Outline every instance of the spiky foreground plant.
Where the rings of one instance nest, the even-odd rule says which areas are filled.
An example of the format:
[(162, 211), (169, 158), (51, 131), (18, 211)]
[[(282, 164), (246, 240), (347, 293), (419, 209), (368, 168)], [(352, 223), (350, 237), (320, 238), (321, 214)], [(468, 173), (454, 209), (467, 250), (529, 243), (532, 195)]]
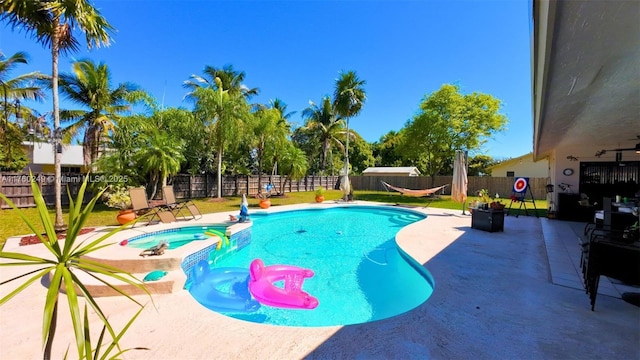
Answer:
[[(31, 185), (35, 202), (46, 236), (42, 236), (36, 228), (15, 204), (2, 193), (0, 198), (14, 209), (50, 252), (54, 259), (43, 258), (14, 252), (0, 252), (0, 258), (13, 260), (9, 262), (1, 262), (0, 266), (37, 266), (38, 268), (4, 281), (0, 285), (22, 279), (23, 283), (0, 300), (0, 306), (45, 276), (50, 276), (50, 284), (47, 292), (43, 317), (43, 329), (44, 359), (50, 359), (53, 341), (56, 329), (60, 291), (64, 289), (68, 302), (79, 358), (105, 358), (114, 347), (118, 347), (118, 355), (125, 351), (120, 349), (118, 342), (142, 309), (143, 305), (105, 279), (118, 280), (135, 286), (150, 294), (142, 282), (129, 273), (121, 270), (83, 257), (83, 256), (113, 244), (105, 243), (106, 239), (123, 228), (126, 224), (113, 230), (97, 239), (86, 243), (86, 241), (77, 242), (77, 237), (103, 191), (96, 195), (82, 208), (88, 175), (80, 188), (75, 203), (68, 190), (68, 195), (70, 200), (68, 226), (64, 243), (59, 241), (42, 195), (36, 182), (32, 180)], [(77, 275), (77, 271), (83, 272), (121, 294), (141, 307), (141, 308), (120, 333), (116, 334), (104, 313)], [(89, 325), (87, 313), (87, 302), (96, 313), (104, 325), (97, 347), (92, 349), (89, 333)], [(112, 342), (103, 355), (98, 355), (104, 338), (105, 330), (109, 332)], [(77, 295), (85, 297), (84, 316), (82, 316)]]

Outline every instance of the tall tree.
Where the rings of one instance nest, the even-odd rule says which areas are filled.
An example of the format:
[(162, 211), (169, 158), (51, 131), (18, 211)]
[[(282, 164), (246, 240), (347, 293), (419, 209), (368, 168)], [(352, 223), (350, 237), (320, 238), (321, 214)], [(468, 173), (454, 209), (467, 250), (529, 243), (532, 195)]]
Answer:
[[(48, 78), (47, 76), (38, 72), (32, 72), (12, 77), (12, 73), (19, 64), (27, 64), (28, 58), (25, 52), (18, 52), (7, 58), (0, 52), (0, 142), (2, 146), (0, 152), (0, 170), (19, 171), (28, 163), (27, 155), (21, 145), (24, 135), (20, 127), (19, 118), (30, 122), (35, 116), (30, 109), (21, 104), (20, 100), (41, 100), (45, 97), (42, 89), (35, 83)], [(12, 116), (15, 121), (10, 123)]]
[(375, 158), (375, 166), (404, 166), (403, 161), (402, 154), (398, 153), (397, 147), (402, 141), (402, 133), (400, 132), (390, 131), (381, 137), (379, 141), (373, 144), (373, 154)]
[(467, 95), (461, 94), (457, 85), (445, 84), (440, 89), (425, 97), (420, 106), (420, 110), (412, 120), (408, 121), (403, 130), (403, 142), (399, 146), (400, 152), (405, 155), (406, 160), (415, 162), (422, 172), (433, 177), (441, 173), (447, 164), (451, 163), (457, 149), (471, 150), (478, 150), (486, 142), (488, 137), (504, 129), (508, 120), (506, 116), (499, 113), (501, 106), (501, 101), (490, 95), (475, 92)]
[[(51, 78), (54, 126), (54, 149), (59, 145), (61, 132), (59, 110), (58, 77), (58, 62), (60, 53), (76, 52), (79, 48), (79, 43), (73, 32), (79, 30), (84, 33), (89, 48), (109, 45), (111, 40), (110, 33), (114, 29), (91, 3), (87, 0), (2, 0), (0, 4), (0, 19), (7, 22), (14, 29), (24, 30), (40, 43), (51, 49), (52, 59), (52, 73)], [(54, 150), (55, 173), (55, 207), (56, 213), (54, 227), (60, 231), (65, 228), (62, 215), (61, 194), (61, 169), (60, 164), (61, 154)]]
[(364, 139), (360, 135), (353, 131), (351, 131), (354, 138), (352, 144), (350, 158), (351, 171), (356, 174), (360, 174), (367, 168), (375, 165), (375, 159), (373, 155), (372, 146)]
[(60, 75), (59, 84), (63, 94), (74, 103), (88, 109), (72, 110), (61, 110), (61, 119), (72, 124), (64, 129), (65, 138), (70, 139), (84, 129), (83, 147), (84, 159), (84, 166), (88, 167), (94, 164), (98, 156), (101, 140), (107, 137), (114, 128), (116, 120), (126, 111), (130, 110), (130, 102), (139, 90), (135, 85), (128, 83), (119, 84), (117, 88), (111, 89), (109, 68), (103, 63), (96, 64), (89, 60), (79, 60), (72, 65), (72, 73), (64, 73)]
[[(349, 142), (351, 135), (349, 131), (349, 119), (359, 114), (366, 99), (366, 93), (363, 87), (367, 81), (359, 79), (357, 75), (353, 70), (346, 72), (342, 72), (336, 81), (334, 93), (334, 104), (337, 114), (344, 118), (346, 122), (346, 131), (345, 162), (345, 175), (348, 176), (349, 168)], [(347, 194), (344, 194), (344, 200), (347, 201)]]
[(280, 99), (277, 98), (269, 101), (269, 108), (276, 110), (279, 114), (279, 118), (272, 138), (274, 142), (273, 146), (268, 149), (273, 149), (273, 153), (269, 154), (271, 158), (271, 166), (273, 167), (272, 172), (277, 172), (278, 161), (285, 146), (288, 146), (290, 140), (292, 124), (288, 121), (295, 112), (296, 111), (287, 112), (287, 104)]
[(134, 158), (141, 168), (143, 173), (149, 175), (149, 182), (148, 195), (152, 198), (156, 193), (159, 185), (164, 187), (167, 183), (167, 178), (178, 173), (185, 158), (183, 154), (183, 148), (184, 140), (174, 137), (172, 134), (156, 130), (152, 132), (141, 136), (143, 143), (136, 153)]
[(243, 95), (231, 92), (222, 88), (220, 79), (216, 79), (217, 84), (216, 89), (205, 87), (196, 88), (192, 94), (196, 101), (194, 112), (196, 117), (200, 119), (207, 129), (207, 139), (216, 150), (217, 154), (217, 197), (221, 198), (222, 170), (222, 164), (225, 148), (231, 146), (245, 126), (246, 120), (250, 116), (248, 106)]
[(333, 145), (344, 151), (344, 146), (340, 140), (341, 135), (344, 131), (344, 120), (337, 118), (330, 96), (325, 96), (320, 106), (317, 105), (311, 101), (309, 107), (303, 110), (302, 117), (307, 120), (302, 130), (311, 133), (313, 137), (308, 140), (316, 140), (321, 147), (320, 160), (320, 171), (324, 173), (327, 163), (327, 159)]
[(293, 179), (300, 179), (305, 176), (308, 169), (308, 163), (306, 159), (305, 154), (302, 150), (298, 148), (292, 143), (288, 143), (285, 147), (281, 157), (281, 167), (283, 175), (285, 175), (285, 180), (281, 182), (280, 193), (284, 193), (287, 182)]
[(491, 175), (491, 171), (489, 168), (494, 165), (498, 163), (494, 158), (488, 155), (479, 154), (469, 158), (469, 165), (468, 176), (482, 176)]
[[(249, 88), (244, 84), (245, 72), (235, 70), (232, 65), (226, 65), (222, 68), (217, 68), (207, 65), (203, 71), (204, 75), (203, 76), (192, 74), (190, 80), (184, 81), (183, 86), (191, 91), (186, 97), (190, 97), (193, 95), (193, 91), (198, 88), (209, 88), (229, 91), (233, 95), (241, 95), (248, 100), (253, 96), (258, 94), (259, 90), (258, 88)], [(219, 78), (219, 82), (215, 80)]]

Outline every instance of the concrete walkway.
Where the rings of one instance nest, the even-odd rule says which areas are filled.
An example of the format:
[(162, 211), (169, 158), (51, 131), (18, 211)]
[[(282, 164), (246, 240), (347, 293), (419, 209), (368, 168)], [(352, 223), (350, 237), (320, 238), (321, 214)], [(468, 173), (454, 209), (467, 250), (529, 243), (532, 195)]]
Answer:
[[(208, 310), (196, 303), (186, 291), (163, 295), (155, 295), (122, 341), (123, 347), (146, 347), (150, 349), (125, 353), (125, 359), (472, 359), (640, 359), (640, 309), (614, 296), (599, 295), (595, 311), (591, 312), (588, 297), (580, 285), (579, 274), (555, 265), (561, 262), (573, 264), (571, 257), (579, 253), (576, 232), (581, 224), (529, 217), (505, 217), (505, 232), (490, 233), (470, 228), (471, 218), (457, 211), (427, 208), (428, 219), (402, 229), (397, 237), (400, 246), (424, 265), (436, 279), (434, 294), (418, 308), (396, 317), (371, 323), (341, 327), (301, 328), (264, 325), (236, 320)], [(41, 319), (46, 288), (38, 283), (0, 307), (0, 359), (41, 359)], [(136, 310), (125, 298), (100, 298), (100, 304), (118, 330)], [(75, 358), (73, 339), (69, 328), (68, 311), (62, 303), (53, 358), (61, 358), (67, 346), (71, 345), (70, 354)], [(0, 275), (2, 282), (14, 274), (15, 270), (2, 267)], [(0, 296), (6, 295), (14, 286), (8, 284), (0, 286)], [(575, 288), (558, 279), (578, 282)], [(271, 207), (270, 212), (296, 207)], [(139, 301), (148, 302), (148, 297), (138, 296)], [(4, 251), (20, 250), (6, 247)], [(97, 323), (92, 330), (100, 331)]]

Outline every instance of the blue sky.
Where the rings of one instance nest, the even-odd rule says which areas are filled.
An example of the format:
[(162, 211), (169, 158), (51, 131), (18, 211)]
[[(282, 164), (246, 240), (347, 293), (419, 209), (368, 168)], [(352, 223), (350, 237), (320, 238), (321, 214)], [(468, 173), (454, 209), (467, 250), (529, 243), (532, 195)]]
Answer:
[[(398, 131), (418, 110), (423, 97), (439, 89), (442, 84), (453, 83), (460, 86), (463, 93), (481, 92), (490, 94), (504, 101), (502, 111), (510, 120), (507, 131), (497, 135), (480, 152), (498, 159), (520, 156), (532, 150), (530, 41), (530, 2), (525, 0), (492, 1), (280, 1), (102, 0), (93, 3), (117, 30), (113, 35), (114, 41), (111, 47), (87, 50), (85, 42), (81, 52), (60, 59), (59, 72), (69, 72), (72, 60), (87, 58), (108, 64), (112, 75), (112, 83), (132, 82), (146, 90), (166, 107), (170, 106), (191, 108), (192, 104), (182, 101), (186, 91), (181, 84), (192, 74), (202, 74), (205, 65), (220, 67), (229, 64), (246, 73), (245, 85), (260, 88), (260, 94), (251, 101), (265, 103), (277, 97), (287, 103), (289, 111), (297, 111), (290, 120), (300, 126), (303, 122), (300, 116), (311, 100), (318, 103), (323, 96), (332, 94), (336, 77), (343, 70), (354, 70), (366, 83), (367, 100), (359, 116), (350, 120), (350, 126), (371, 143), (391, 130)], [(19, 73), (37, 70), (51, 74), (50, 51), (35, 43), (23, 33), (13, 32), (3, 24), (0, 34), (0, 49), (7, 57), (18, 51), (26, 51), (30, 57), (30, 65), (17, 67)], [(42, 112), (51, 111), (50, 95), (47, 102), (32, 106)], [(60, 107), (73, 107), (64, 101)]]

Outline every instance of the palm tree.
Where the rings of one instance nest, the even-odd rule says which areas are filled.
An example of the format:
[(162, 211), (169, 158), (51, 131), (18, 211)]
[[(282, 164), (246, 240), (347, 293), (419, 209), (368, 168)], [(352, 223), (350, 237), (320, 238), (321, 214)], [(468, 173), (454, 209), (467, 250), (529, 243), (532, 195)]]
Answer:
[(64, 130), (65, 138), (69, 139), (77, 135), (81, 130), (85, 128), (83, 145), (84, 163), (85, 167), (93, 165), (97, 159), (100, 146), (100, 140), (105, 138), (115, 128), (115, 122), (120, 114), (130, 109), (129, 98), (139, 91), (135, 85), (127, 83), (119, 84), (117, 88), (112, 90), (109, 83), (111, 76), (108, 68), (103, 62), (97, 65), (90, 60), (79, 60), (72, 65), (73, 72), (60, 75), (60, 88), (69, 100), (90, 110), (61, 110), (61, 116), (64, 122), (74, 122)]
[(204, 87), (196, 88), (191, 94), (192, 98), (197, 99), (194, 112), (207, 128), (208, 136), (207, 141), (211, 142), (212, 147), (217, 150), (217, 197), (221, 198), (222, 170), (222, 161), (225, 149), (234, 142), (245, 126), (245, 122), (250, 115), (248, 107), (245, 98), (242, 94), (223, 89), (220, 78), (215, 78), (216, 88)]
[[(238, 133), (234, 126), (241, 126), (250, 116), (246, 103), (248, 99), (260, 91), (256, 88), (249, 88), (244, 84), (245, 72), (234, 70), (233, 65), (227, 65), (220, 69), (207, 65), (204, 70), (204, 76), (192, 74), (189, 80), (184, 81), (183, 86), (191, 91), (184, 97), (196, 102), (196, 111), (201, 119), (209, 128), (209, 140), (215, 142), (214, 146), (217, 150), (217, 180), (218, 184), (217, 197), (221, 197), (221, 186), (222, 159), (224, 150), (230, 143), (230, 139), (223, 137)], [(204, 108), (211, 105), (210, 109)]]
[[(363, 87), (366, 81), (360, 80), (354, 71), (341, 72), (340, 76), (336, 81), (336, 86), (334, 92), (334, 106), (337, 113), (345, 119), (346, 123), (346, 132), (347, 136), (346, 140), (345, 161), (345, 177), (348, 177), (349, 167), (349, 158), (348, 151), (350, 134), (349, 129), (349, 118), (358, 115), (366, 99), (366, 94)], [(347, 193), (343, 197), (347, 200)]]
[(292, 179), (299, 179), (305, 176), (308, 169), (308, 163), (304, 152), (300, 149), (294, 146), (293, 143), (288, 143), (281, 158), (283, 172), (285, 175), (285, 180), (281, 184), (280, 193), (284, 194), (286, 183)]
[[(0, 152), (0, 168), (4, 170), (19, 171), (28, 163), (27, 155), (21, 145), (24, 138), (23, 132), (20, 128), (19, 119), (30, 121), (35, 117), (30, 109), (20, 104), (20, 100), (42, 100), (44, 95), (40, 87), (35, 86), (35, 82), (47, 79), (47, 76), (38, 72), (32, 72), (12, 78), (10, 74), (19, 64), (27, 64), (28, 60), (26, 53), (18, 52), (7, 58), (0, 52), (0, 142), (2, 146)], [(9, 121), (11, 116), (15, 116), (15, 124)]]
[(297, 111), (287, 112), (287, 104), (282, 101), (281, 99), (277, 98), (276, 98), (269, 101), (269, 108), (276, 109), (280, 112), (281, 116), (281, 119), (288, 121), (293, 114)]
[[(208, 88), (225, 90), (229, 91), (232, 95), (241, 95), (248, 100), (253, 96), (258, 94), (259, 90), (258, 88), (249, 88), (243, 83), (246, 75), (244, 71), (238, 71), (234, 70), (232, 65), (226, 65), (220, 69), (207, 65), (203, 71), (205, 76), (194, 75), (196, 74), (191, 75), (191, 79), (184, 82), (182, 86), (192, 91), (186, 97), (192, 97), (193, 91), (198, 88), (204, 87)], [(216, 79), (220, 80), (219, 85)]]
[(23, 116), (22, 112), (29, 109), (23, 106), (19, 106), (19, 100), (34, 100), (41, 101), (44, 97), (44, 93), (40, 87), (34, 85), (35, 82), (48, 79), (47, 76), (38, 72), (32, 72), (20, 75), (10, 79), (10, 73), (20, 64), (28, 64), (28, 55), (23, 52), (17, 52), (10, 57), (6, 57), (0, 52), (0, 96), (2, 100), (1, 104), (3, 119), (3, 127), (7, 125), (11, 114), (18, 116)]
[[(24, 30), (31, 35), (38, 42), (51, 49), (52, 59), (52, 69), (51, 82), (53, 99), (54, 137), (54, 150), (59, 145), (61, 132), (60, 127), (58, 84), (58, 62), (60, 53), (74, 52), (79, 49), (79, 43), (73, 33), (77, 29), (81, 30), (84, 34), (89, 48), (93, 47), (108, 46), (111, 39), (109, 33), (113, 28), (100, 13), (88, 0), (2, 0), (0, 4), (0, 19), (7, 21), (12, 28)], [(56, 150), (54, 154), (55, 170), (55, 228), (61, 230), (65, 228), (62, 215), (61, 194), (61, 169), (60, 165), (61, 155)]]
[(178, 173), (185, 158), (183, 154), (183, 140), (175, 138), (170, 134), (156, 131), (149, 135), (143, 135), (143, 140), (145, 145), (140, 148), (135, 155), (136, 163), (143, 165), (142, 170), (145, 174), (149, 174), (149, 178), (151, 186), (150, 196), (155, 195), (159, 183), (164, 187), (167, 183), (167, 177)]
[(325, 171), (327, 158), (331, 148), (332, 144), (334, 144), (344, 151), (344, 146), (339, 139), (344, 127), (344, 121), (336, 117), (333, 105), (329, 96), (325, 96), (322, 100), (322, 105), (318, 107), (315, 103), (311, 102), (309, 107), (303, 110), (302, 115), (306, 120), (303, 130), (307, 130), (314, 134), (321, 145), (320, 171)]

